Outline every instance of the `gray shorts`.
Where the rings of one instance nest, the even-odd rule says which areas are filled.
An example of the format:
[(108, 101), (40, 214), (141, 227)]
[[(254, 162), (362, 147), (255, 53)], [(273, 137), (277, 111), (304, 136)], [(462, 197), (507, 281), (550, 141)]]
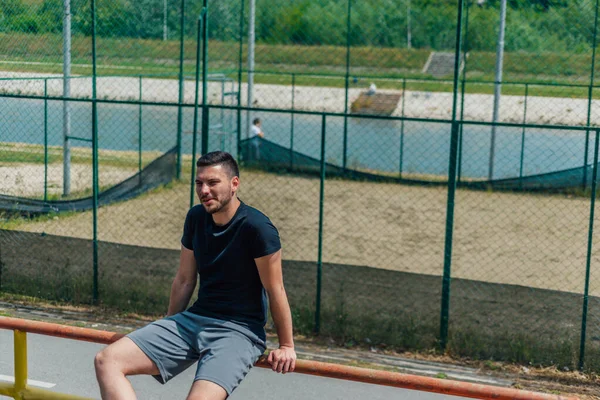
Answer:
[(228, 394), (232, 393), (266, 349), (266, 343), (248, 329), (232, 322), (201, 316), (185, 311), (184, 312), (156, 321), (127, 335), (156, 365), (161, 373), (154, 377), (163, 384), (198, 361), (195, 380), (205, 380), (213, 382), (224, 388)]

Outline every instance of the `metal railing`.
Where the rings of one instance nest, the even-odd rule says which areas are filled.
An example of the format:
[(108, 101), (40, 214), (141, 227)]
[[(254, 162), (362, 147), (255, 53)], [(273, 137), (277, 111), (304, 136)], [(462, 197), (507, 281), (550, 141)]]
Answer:
[[(518, 400), (522, 399), (533, 400), (576, 400), (576, 398), (487, 385), (456, 381), (354, 367), (304, 360), (297, 360), (295, 372), (299, 373), (400, 388), (465, 397), (485, 399), (489, 398)], [(0, 329), (14, 330), (14, 348), (15, 384), (0, 383), (0, 394), (12, 397), (17, 400), (37, 399), (44, 400), (62, 399), (71, 400), (83, 400), (83, 397), (53, 392), (46, 390), (29, 387), (27, 383), (27, 333), (32, 333), (57, 337), (103, 344), (109, 344), (121, 339), (124, 335), (111, 332), (5, 317), (0, 317)], [(256, 364), (256, 367), (271, 368), (264, 355)]]

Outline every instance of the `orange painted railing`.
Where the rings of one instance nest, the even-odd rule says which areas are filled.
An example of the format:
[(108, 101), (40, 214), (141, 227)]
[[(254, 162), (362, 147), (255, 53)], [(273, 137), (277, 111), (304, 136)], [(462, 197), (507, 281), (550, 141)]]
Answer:
[[(449, 380), (376, 370), (339, 365), (313, 361), (297, 360), (295, 373), (299, 373), (395, 387), (479, 399), (510, 400), (578, 400), (577, 398), (519, 390), (512, 388), (500, 387)], [(7, 317), (0, 317), (0, 329), (9, 329), (18, 332), (26, 332), (97, 343), (109, 344), (119, 339), (124, 335), (111, 332), (55, 324)], [(265, 359), (260, 359), (256, 366), (266, 368), (271, 368)]]

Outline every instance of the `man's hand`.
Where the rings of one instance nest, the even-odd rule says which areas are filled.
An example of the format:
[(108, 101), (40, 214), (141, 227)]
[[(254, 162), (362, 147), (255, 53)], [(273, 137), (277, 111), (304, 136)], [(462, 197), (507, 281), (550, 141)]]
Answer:
[(295, 368), (296, 358), (296, 354), (294, 348), (285, 346), (281, 346), (281, 347), (277, 349), (270, 352), (268, 356), (267, 361), (272, 365), (272, 370), (276, 372), (281, 373), (293, 372)]

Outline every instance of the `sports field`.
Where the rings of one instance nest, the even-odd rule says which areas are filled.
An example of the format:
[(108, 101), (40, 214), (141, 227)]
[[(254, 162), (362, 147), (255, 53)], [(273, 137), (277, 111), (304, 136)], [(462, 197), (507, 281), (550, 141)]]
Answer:
[[(504, 283), (579, 293), (583, 292), (590, 204), (589, 198), (566, 195), (546, 195), (499, 193), (459, 190), (456, 197), (452, 273), (453, 277), (487, 282)], [(334, 180), (328, 180), (325, 185), (323, 261), (440, 276), (443, 272), (447, 189), (443, 187), (427, 187)], [(317, 261), (319, 201), (319, 180), (314, 178), (249, 171), (242, 171), (241, 199), (268, 214), (280, 230), (286, 260)], [(178, 250), (182, 226), (189, 204), (190, 184), (180, 183), (127, 202), (104, 207), (99, 210), (98, 234), (101, 241)], [(88, 239), (92, 237), (91, 211), (16, 225), (13, 229)], [(590, 288), (593, 295), (600, 295), (600, 289), (597, 285)], [(596, 250), (591, 264), (600, 261)]]

